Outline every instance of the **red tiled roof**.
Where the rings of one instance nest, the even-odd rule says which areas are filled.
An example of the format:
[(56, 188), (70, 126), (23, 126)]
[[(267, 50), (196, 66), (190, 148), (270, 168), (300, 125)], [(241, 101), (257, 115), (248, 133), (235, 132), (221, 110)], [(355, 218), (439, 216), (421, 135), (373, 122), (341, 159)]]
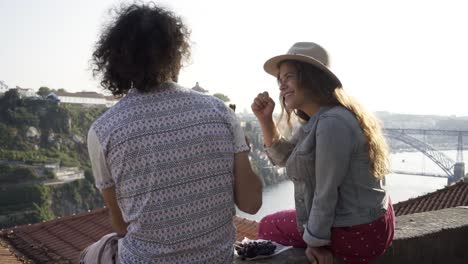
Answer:
[(25, 255), (30, 260), (40, 263), (63, 263), (76, 262), (80, 251), (104, 235), (112, 231), (108, 218), (107, 209), (98, 209), (91, 212), (56, 219), (51, 221), (30, 225), (26, 225), (7, 230), (0, 231), (0, 238), (8, 242), (16, 251)]
[[(26, 225), (15, 228), (0, 231), (0, 240), (6, 242), (10, 247), (11, 251), (17, 255), (24, 255), (26, 259), (40, 263), (76, 263), (80, 252), (86, 247), (99, 239), (104, 235), (112, 232), (107, 209), (103, 208), (72, 216), (69, 216), (45, 222), (31, 225)], [(241, 240), (245, 237), (252, 239), (256, 239), (257, 222), (235, 216), (234, 221), (237, 228), (236, 240)], [(0, 250), (0, 263), (8, 263), (6, 257), (11, 258), (11, 253), (4, 258)]]
[(235, 216), (234, 219), (234, 223), (236, 226), (237, 231), (236, 234), (236, 239), (237, 241), (241, 241), (246, 237), (250, 239), (257, 239), (257, 236), (258, 222)]
[(19, 261), (13, 252), (12, 252), (8, 249), (7, 245), (3, 245), (0, 240), (0, 263), (5, 264), (20, 264), (24, 262)]
[(423, 212), (432, 211), (460, 206), (468, 206), (468, 182), (461, 181), (455, 184), (428, 194), (404, 201), (398, 203), (394, 205), (395, 213), (396, 216), (418, 213)]

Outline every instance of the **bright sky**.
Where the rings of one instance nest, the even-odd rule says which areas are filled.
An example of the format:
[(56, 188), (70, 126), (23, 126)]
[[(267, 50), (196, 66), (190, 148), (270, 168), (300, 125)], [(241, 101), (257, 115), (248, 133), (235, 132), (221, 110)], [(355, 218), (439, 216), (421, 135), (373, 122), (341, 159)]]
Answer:
[[(347, 91), (371, 110), (401, 113), (468, 116), (467, 92), (468, 62), (467, 8), (464, 0), (393, 0), (389, 1), (365, 0), (324, 0), (320, 1), (306, 0), (275, 1), (271, 0), (238, 0), (234, 1), (210, 0), (166, 0), (157, 1), (181, 16), (192, 30), (193, 52), (191, 62), (181, 73), (179, 82), (190, 89), (198, 81), (202, 87), (213, 93), (219, 92), (228, 95), (241, 112), (244, 108), (250, 110), (251, 102), (258, 92), (267, 91), (277, 99), (278, 91), (275, 80), (263, 71), (263, 64), (266, 59), (286, 52), (295, 41), (314, 41), (325, 47), (331, 55), (332, 69), (340, 78)], [(17, 86), (37, 89), (41, 86), (65, 89), (72, 92), (87, 90), (100, 91), (97, 80), (93, 80), (89, 67), (89, 59), (103, 23), (109, 19), (108, 9), (122, 1), (112, 0), (82, 0), (78, 1), (62, 0), (0, 0), (0, 79), (11, 87)]]

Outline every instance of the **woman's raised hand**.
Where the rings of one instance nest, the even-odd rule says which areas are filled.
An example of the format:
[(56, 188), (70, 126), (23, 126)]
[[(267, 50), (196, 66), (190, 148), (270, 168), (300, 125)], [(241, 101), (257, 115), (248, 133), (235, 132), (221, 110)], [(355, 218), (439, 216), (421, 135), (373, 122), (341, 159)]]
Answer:
[(268, 94), (268, 92), (265, 92), (258, 94), (256, 98), (254, 100), (251, 106), (252, 111), (259, 121), (259, 122), (268, 121), (272, 119), (272, 116), (275, 105), (275, 103), (272, 99)]

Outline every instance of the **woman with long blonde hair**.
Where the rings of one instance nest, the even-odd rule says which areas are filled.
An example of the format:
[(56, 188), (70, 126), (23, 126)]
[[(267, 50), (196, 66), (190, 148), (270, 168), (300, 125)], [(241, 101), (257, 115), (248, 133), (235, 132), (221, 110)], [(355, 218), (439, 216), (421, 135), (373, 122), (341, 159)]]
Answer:
[(346, 263), (367, 263), (383, 254), (393, 239), (394, 227), (394, 214), (390, 199), (384, 187), (383, 179), (388, 172), (388, 151), (378, 120), (355, 100), (346, 94), (339, 79), (328, 67), (328, 54), (321, 46), (310, 42), (301, 42), (293, 45), (287, 54), (276, 56), (268, 60), (264, 66), (265, 71), (277, 78), (280, 91), (280, 101), (282, 108), (282, 117), (286, 116), (286, 123), (290, 125), (291, 116), (296, 115), (301, 122), (301, 126), (289, 140), (283, 137), (278, 130), (272, 116), (275, 103), (266, 92), (260, 93), (252, 104), (252, 109), (261, 126), (267, 155), (275, 165), (286, 167), (288, 177), (294, 182), (295, 198), (295, 210), (281, 211), (265, 217), (261, 220), (257, 237), (275, 241), (281, 244), (306, 248), (306, 255), (311, 263), (333, 263), (333, 256)]

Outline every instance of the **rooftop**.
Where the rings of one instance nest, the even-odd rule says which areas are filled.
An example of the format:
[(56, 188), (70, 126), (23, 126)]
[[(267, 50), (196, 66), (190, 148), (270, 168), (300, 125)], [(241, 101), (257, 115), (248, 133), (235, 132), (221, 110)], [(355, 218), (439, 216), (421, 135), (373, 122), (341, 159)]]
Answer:
[(468, 182), (459, 181), (460, 182), (436, 191), (418, 197), (394, 204), (395, 215), (397, 216), (439, 210), (447, 208), (451, 208), (459, 206), (468, 206)]
[[(12, 254), (27, 260), (33, 261), (39, 263), (75, 263), (77, 260), (81, 251), (86, 247), (99, 239), (104, 235), (112, 232), (107, 208), (100, 208), (92, 211), (70, 216), (68, 216), (45, 222), (31, 225), (26, 225), (0, 231), (0, 242), (3, 247), (0, 247), (0, 263), (10, 263), (11, 259), (16, 260)], [(235, 216), (234, 221), (237, 228), (236, 240), (241, 240), (245, 237), (252, 239), (256, 239), (257, 222)], [(8, 245), (11, 252), (8, 254)]]
[(12, 253), (6, 245), (3, 245), (0, 241), (0, 260), (2, 264), (15, 264), (24, 263), (20, 261), (19, 261), (16, 256)]

